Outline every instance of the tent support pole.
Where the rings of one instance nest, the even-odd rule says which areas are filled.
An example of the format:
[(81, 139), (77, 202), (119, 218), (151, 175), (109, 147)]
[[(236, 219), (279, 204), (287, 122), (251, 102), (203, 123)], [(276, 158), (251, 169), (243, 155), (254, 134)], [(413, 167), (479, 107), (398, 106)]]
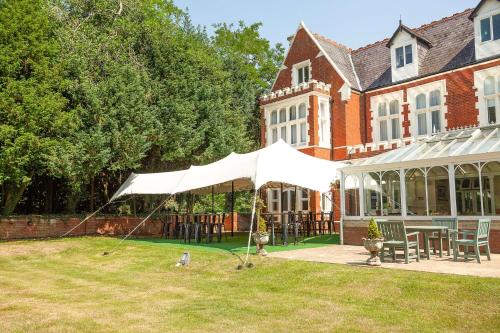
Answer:
[(231, 237), (234, 237), (234, 181), (232, 181), (231, 184)]
[(212, 216), (214, 213), (214, 186), (212, 186), (211, 189), (211, 204)]

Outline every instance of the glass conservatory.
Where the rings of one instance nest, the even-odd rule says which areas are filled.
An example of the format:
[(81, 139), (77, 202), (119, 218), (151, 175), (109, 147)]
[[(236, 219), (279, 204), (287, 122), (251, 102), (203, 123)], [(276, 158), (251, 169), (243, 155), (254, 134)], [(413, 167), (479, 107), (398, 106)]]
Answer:
[(370, 158), (354, 160), (351, 165), (342, 169), (341, 186), (341, 211), (342, 220), (365, 220), (373, 215), (390, 219), (423, 221), (439, 216), (452, 216), (469, 220), (483, 216), (492, 216), (492, 219), (500, 221), (500, 125), (477, 128), (469, 128), (438, 133), (430, 137), (422, 138), (411, 144)]

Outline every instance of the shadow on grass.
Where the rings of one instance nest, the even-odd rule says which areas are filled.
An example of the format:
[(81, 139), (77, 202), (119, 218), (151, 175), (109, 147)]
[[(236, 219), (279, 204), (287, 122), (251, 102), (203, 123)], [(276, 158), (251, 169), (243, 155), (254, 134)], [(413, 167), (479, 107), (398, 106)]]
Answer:
[[(193, 241), (189, 243), (176, 239), (148, 238), (139, 238), (126, 240), (127, 242), (144, 243), (161, 246), (170, 246), (186, 248), (193, 248), (211, 250), (223, 250), (236, 253), (241, 253), (246, 251), (246, 245), (248, 241), (248, 233), (238, 233), (232, 237), (229, 235), (223, 237), (221, 242), (217, 242), (216, 238), (212, 243), (206, 243), (204, 239), (200, 244)], [(339, 244), (339, 234), (334, 234), (332, 235), (323, 235), (301, 239), (295, 245), (293, 237), (289, 237), (289, 245), (286, 246), (281, 244), (281, 239), (277, 236), (276, 245), (274, 246), (267, 244), (264, 248), (269, 252), (287, 251), (291, 250), (320, 247), (335, 244)], [(255, 246), (252, 240), (252, 253), (255, 253)]]

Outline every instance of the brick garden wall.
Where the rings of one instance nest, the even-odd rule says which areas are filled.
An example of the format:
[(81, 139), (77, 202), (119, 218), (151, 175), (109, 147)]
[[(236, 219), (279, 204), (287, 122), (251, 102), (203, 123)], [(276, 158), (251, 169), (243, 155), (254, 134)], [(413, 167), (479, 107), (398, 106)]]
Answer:
[[(41, 238), (59, 237), (82, 221), (82, 218), (76, 217), (17, 216), (11, 217), (0, 218), (0, 240), (18, 239)], [(128, 234), (145, 217), (97, 217), (89, 219), (70, 233), (71, 236), (90, 235), (107, 235), (111, 236)], [(150, 219), (137, 229), (134, 234), (144, 236), (160, 236), (163, 224), (159, 219)]]
[[(0, 240), (26, 239), (59, 237), (77, 225), (82, 221), (83, 217), (60, 216), (56, 217), (51, 217), (35, 215), (24, 216), (0, 217)], [(144, 217), (112, 216), (101, 216), (91, 218), (78, 227), (68, 235), (72, 236), (93, 235), (105, 235), (109, 236), (126, 235), (141, 222)], [(159, 218), (151, 218), (135, 231), (133, 235), (157, 237), (160, 237), (162, 233), (163, 223)], [(239, 215), (235, 213), (234, 224), (234, 232), (245, 230), (246, 220), (250, 220), (244, 215)], [(226, 216), (225, 223), (225, 231), (231, 232), (230, 216)], [(237, 224), (240, 218), (242, 225)]]

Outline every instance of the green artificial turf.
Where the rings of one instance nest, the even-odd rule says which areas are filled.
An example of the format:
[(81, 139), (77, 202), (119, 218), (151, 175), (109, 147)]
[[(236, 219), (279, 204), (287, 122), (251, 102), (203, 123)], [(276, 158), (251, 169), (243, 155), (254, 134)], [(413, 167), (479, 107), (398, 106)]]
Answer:
[(118, 244), (119, 239), (85, 237), (44, 241), (24, 241), (0, 243), (0, 332), (262, 332), (496, 332), (500, 326), (500, 279), (427, 273), (390, 269), (377, 269), (277, 259), (252, 255), (251, 259), (256, 267), (249, 269), (235, 270), (240, 260), (230, 253), (231, 246), (221, 249), (193, 245), (189, 247), (192, 260), (188, 267), (175, 267), (186, 246), (155, 240), (133, 240), (124, 242), (115, 252), (102, 256)]
[[(144, 238), (127, 239), (126, 242), (137, 242), (147, 244), (151, 244), (163, 246), (171, 246), (180, 247), (184, 249), (200, 248), (222, 250), (238, 253), (246, 253), (248, 238), (248, 233), (235, 233), (233, 238), (229, 235), (223, 238), (221, 242), (217, 242), (216, 237), (211, 243), (206, 243), (205, 240), (199, 243), (194, 242), (193, 240), (189, 243), (176, 239)], [(287, 251), (297, 249), (313, 248), (325, 246), (333, 244), (339, 244), (339, 234), (333, 234), (331, 235), (322, 235), (318, 236), (301, 238), (297, 239), (297, 243), (294, 243), (294, 238), (290, 236), (288, 245), (283, 245), (280, 236), (276, 237), (276, 245), (274, 246), (268, 244), (264, 246), (267, 252)], [(252, 240), (250, 252), (255, 254), (256, 249)]]

